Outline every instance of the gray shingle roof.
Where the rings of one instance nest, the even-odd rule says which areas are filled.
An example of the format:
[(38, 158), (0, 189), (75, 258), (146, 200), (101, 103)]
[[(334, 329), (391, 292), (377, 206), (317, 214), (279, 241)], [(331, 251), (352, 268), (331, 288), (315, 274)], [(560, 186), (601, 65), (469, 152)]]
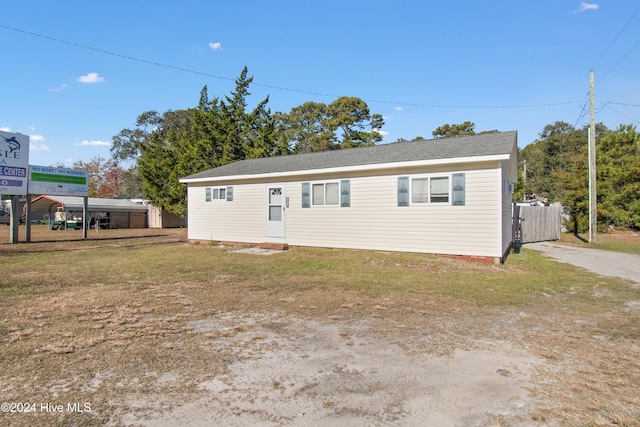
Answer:
[(250, 175), (332, 168), (425, 160), (446, 159), (511, 154), (517, 139), (517, 131), (498, 132), (452, 138), (414, 141), (338, 150), (294, 155), (243, 160), (198, 173), (182, 178), (182, 180), (188, 180), (229, 176)]

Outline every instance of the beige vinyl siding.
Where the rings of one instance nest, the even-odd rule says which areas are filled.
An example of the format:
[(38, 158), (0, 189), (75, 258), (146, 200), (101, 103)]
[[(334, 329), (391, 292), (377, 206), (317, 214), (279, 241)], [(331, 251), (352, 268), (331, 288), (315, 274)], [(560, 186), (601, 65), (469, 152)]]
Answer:
[[(500, 182), (499, 169), (486, 167), (479, 169), (413, 171), (409, 173), (402, 172), (379, 176), (351, 177), (351, 208), (321, 207), (301, 208), (301, 181), (289, 184), (287, 193), (290, 198), (290, 207), (287, 218), (287, 242), (291, 245), (319, 246), (384, 250), (500, 257), (501, 237), (500, 208), (501, 204), (501, 188), (496, 188), (496, 182)], [(441, 204), (401, 207), (397, 207), (397, 176), (416, 176), (420, 174), (450, 174), (464, 171), (466, 200), (465, 206), (454, 206)], [(315, 180), (304, 180), (311, 183)], [(342, 176), (335, 179), (347, 178)]]
[[(471, 164), (450, 168), (445, 166), (424, 168), (390, 170), (383, 174), (372, 172), (367, 175), (360, 173), (326, 174), (309, 177), (290, 177), (285, 183), (289, 206), (286, 211), (286, 242), (290, 245), (349, 248), (495, 257), (501, 257), (511, 240), (510, 217), (510, 194), (503, 194), (502, 183), (503, 168), (509, 168), (504, 162)], [(251, 182), (221, 182), (209, 185), (189, 184), (189, 239), (258, 243), (268, 241), (265, 237), (265, 188), (268, 183), (257, 178)], [(465, 205), (438, 204), (416, 205), (405, 207), (397, 206), (398, 177), (450, 176), (454, 173), (465, 173)], [(317, 206), (302, 208), (302, 183), (338, 182), (344, 179), (350, 180), (350, 207), (330, 206)], [(205, 201), (205, 188), (233, 186), (233, 201)], [(507, 205), (509, 214), (505, 214)]]
[[(245, 242), (250, 243), (259, 243), (264, 241), (264, 226), (265, 222), (264, 213), (264, 184), (221, 184), (196, 186), (190, 184), (188, 190), (188, 238), (196, 240)], [(217, 200), (205, 202), (205, 188), (210, 187), (226, 187), (233, 186), (233, 201)]]

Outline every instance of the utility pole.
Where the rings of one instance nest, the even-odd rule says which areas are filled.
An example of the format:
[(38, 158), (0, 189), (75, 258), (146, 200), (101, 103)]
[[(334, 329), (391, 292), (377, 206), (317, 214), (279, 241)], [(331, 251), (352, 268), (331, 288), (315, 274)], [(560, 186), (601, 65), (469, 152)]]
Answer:
[(588, 151), (589, 173), (589, 242), (595, 245), (597, 234), (597, 202), (596, 179), (596, 148), (595, 117), (595, 112), (594, 77), (594, 73), (592, 69), (590, 72), (590, 119)]

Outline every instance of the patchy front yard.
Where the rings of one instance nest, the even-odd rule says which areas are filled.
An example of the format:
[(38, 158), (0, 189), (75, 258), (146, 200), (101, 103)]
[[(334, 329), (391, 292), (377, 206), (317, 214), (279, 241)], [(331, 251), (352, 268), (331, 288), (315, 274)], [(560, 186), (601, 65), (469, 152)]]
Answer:
[(89, 233), (90, 241), (80, 241), (81, 231), (53, 232), (37, 227), (32, 234), (39, 243), (12, 245), (0, 242), (0, 365), (0, 403), (7, 402), (0, 414), (1, 425), (317, 425), (640, 425), (640, 289), (627, 281), (598, 277), (548, 260), (529, 250), (510, 256), (505, 265), (494, 266), (417, 254), (299, 248), (269, 256), (234, 253), (233, 248), (187, 244), (185, 230), (103, 230)]

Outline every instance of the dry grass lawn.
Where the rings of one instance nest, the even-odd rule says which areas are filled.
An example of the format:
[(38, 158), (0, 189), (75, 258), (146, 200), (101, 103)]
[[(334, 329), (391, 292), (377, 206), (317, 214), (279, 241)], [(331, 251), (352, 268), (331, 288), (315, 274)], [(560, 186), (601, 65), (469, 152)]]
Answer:
[[(483, 425), (629, 425), (640, 425), (640, 288), (631, 282), (597, 276), (546, 259), (531, 250), (510, 255), (505, 265), (495, 266), (418, 254), (300, 248), (270, 256), (233, 253), (231, 248), (186, 243), (186, 230), (92, 230), (87, 241), (80, 240), (81, 231), (49, 231), (42, 225), (33, 229), (33, 244), (10, 245), (3, 229), (0, 244), (0, 402), (38, 403), (35, 413), (0, 412), (0, 425), (141, 425), (152, 415), (204, 399), (212, 390), (202, 386), (229, 377), (237, 360), (264, 357), (282, 348), (282, 342), (272, 337), (284, 332), (295, 337), (297, 321), (337, 327), (340, 345), (352, 352), (374, 340), (394, 343), (411, 357), (453, 358), (456, 352), (500, 347), (521, 349), (536, 359), (531, 376), (530, 404), (518, 412), (485, 414)], [(242, 425), (242, 420), (261, 419), (263, 425), (295, 425), (296, 415), (275, 417), (237, 403), (228, 403), (235, 418), (226, 419), (226, 425)], [(404, 402), (390, 402), (381, 414), (347, 413), (351, 418), (361, 416), (368, 425), (403, 425)], [(321, 385), (297, 392), (324, 398), (320, 408), (340, 420), (347, 410), (321, 392)], [(287, 396), (287, 383), (276, 379), (269, 381), (269, 393)], [(63, 412), (42, 411), (41, 403), (64, 404)], [(89, 404), (91, 410), (84, 412), (67, 410), (67, 403)], [(384, 387), (370, 383), (365, 394), (375, 395)], [(340, 368), (345, 378), (358, 372)]]

